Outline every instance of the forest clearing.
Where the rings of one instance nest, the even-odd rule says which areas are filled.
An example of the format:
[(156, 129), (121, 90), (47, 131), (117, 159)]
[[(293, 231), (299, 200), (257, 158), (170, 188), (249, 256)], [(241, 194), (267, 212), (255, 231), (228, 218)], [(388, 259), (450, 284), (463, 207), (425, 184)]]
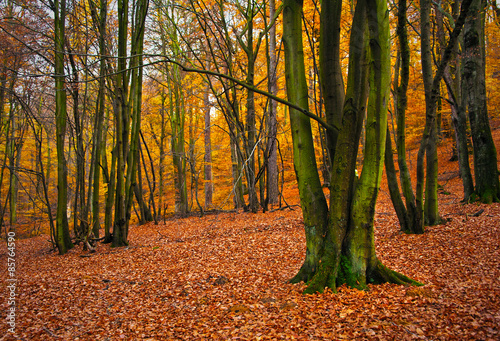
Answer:
[[(84, 252), (80, 244), (62, 257), (52, 250), (46, 234), (16, 241), (16, 272), (18, 286), (16, 326), (18, 337), (14, 339), (3, 322), (0, 329), (1, 340), (330, 340), (498, 340), (500, 320), (500, 204), (461, 204), (461, 180), (456, 175), (457, 162), (448, 162), (450, 144), (440, 147), (440, 213), (448, 222), (427, 228), (424, 235), (408, 235), (401, 232), (385, 184), (380, 193), (375, 216), (375, 242), (378, 256), (388, 266), (425, 284), (421, 287), (388, 284), (370, 285), (368, 290), (362, 291), (341, 286), (336, 294), (328, 290), (324, 294), (303, 295), (304, 284), (287, 284), (303, 262), (305, 241), (300, 207), (267, 213), (234, 212), (168, 220), (164, 223), (130, 227), (130, 246), (114, 248), (99, 243), (95, 253)], [(287, 184), (286, 196), (293, 205), (297, 205), (297, 185)], [(0, 255), (0, 273), (6, 274), (6, 250), (3, 243)], [(497, 126), (492, 132), (498, 144), (500, 130)]]

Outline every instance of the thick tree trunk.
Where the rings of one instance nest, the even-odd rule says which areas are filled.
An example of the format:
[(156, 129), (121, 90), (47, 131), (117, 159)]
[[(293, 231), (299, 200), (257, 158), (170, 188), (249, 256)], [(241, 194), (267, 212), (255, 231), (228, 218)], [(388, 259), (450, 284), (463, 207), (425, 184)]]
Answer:
[[(357, 153), (363, 118), (366, 109), (367, 83), (367, 66), (366, 55), (367, 47), (365, 38), (366, 28), (366, 1), (359, 1), (356, 6), (351, 33), (349, 56), (349, 69), (343, 114), (342, 126), (339, 134), (332, 167), (330, 190), (330, 207), (328, 225), (325, 236), (322, 240), (324, 251), (321, 255), (317, 272), (309, 284), (306, 292), (322, 291), (326, 286), (335, 290), (339, 273), (341, 262), (342, 245), (350, 222), (350, 213), (354, 183)], [(322, 69), (329, 65), (321, 65)]]
[(500, 201), (500, 188), (497, 164), (497, 155), (490, 128), (487, 110), (487, 98), (485, 78), (485, 44), (484, 40), (485, 34), (485, 16), (486, 0), (473, 0), (471, 7), (470, 15), (466, 22), (464, 29), (463, 81), (466, 92), (474, 155), (474, 172), (476, 184), (476, 193), (482, 202), (488, 203)]

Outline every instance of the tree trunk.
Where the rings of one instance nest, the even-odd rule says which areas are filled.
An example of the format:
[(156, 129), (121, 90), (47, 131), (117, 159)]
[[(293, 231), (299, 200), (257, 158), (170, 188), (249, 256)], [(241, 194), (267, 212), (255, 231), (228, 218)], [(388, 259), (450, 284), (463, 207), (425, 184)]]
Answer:
[(89, 178), (89, 184), (92, 183), (93, 188), (90, 200), (92, 204), (92, 228), (94, 237), (99, 238), (100, 218), (100, 207), (99, 203), (101, 167), (99, 167), (101, 156), (103, 136), (103, 129), (105, 113), (105, 107), (106, 91), (105, 87), (106, 65), (107, 61), (105, 57), (107, 49), (106, 44), (107, 2), (104, 0), (100, 0), (99, 9), (99, 15), (93, 1), (88, 2), (91, 6), (91, 11), (95, 26), (99, 33), (100, 72), (99, 73), (100, 77), (98, 82), (99, 86), (98, 90), (94, 128), (92, 146), (91, 173), (92, 178)]
[(320, 65), (328, 65), (328, 67), (320, 67), (320, 75), (325, 111), (327, 121), (334, 126), (337, 130), (330, 131), (326, 130), (327, 154), (327, 159), (333, 160), (338, 136), (338, 130), (341, 126), (345, 93), (342, 71), (340, 63), (340, 43), (342, 4), (342, 0), (324, 1), (321, 8), (320, 43), (319, 51), (320, 61)]
[[(406, 159), (406, 123), (407, 93), (410, 75), (410, 51), (406, 21), (407, 5), (406, 0), (400, 0), (398, 7), (398, 20), (397, 33), (399, 42), (401, 77), (400, 83), (396, 90), (396, 103), (395, 103), (397, 119), (397, 139), (396, 143), (398, 156), (398, 162), (402, 191), (405, 198), (407, 227), (403, 231), (407, 233), (424, 233), (424, 228), (422, 217), (417, 211), (416, 201), (411, 181), (411, 178)], [(400, 221), (402, 230), (406, 224)]]
[(125, 185), (124, 181), (126, 174), (126, 161), (128, 149), (128, 126), (129, 122), (128, 118), (129, 111), (127, 107), (128, 81), (126, 74), (128, 19), (128, 0), (118, 0), (118, 54), (115, 95), (114, 112), (115, 110), (115, 139), (116, 165), (115, 204), (112, 240), (112, 246), (115, 247), (128, 245), (126, 228), (127, 226), (125, 204)]
[[(323, 249), (322, 238), (325, 233), (328, 209), (326, 199), (323, 193), (320, 179), (317, 170), (310, 120), (308, 117), (294, 109), (290, 109), (290, 119), (292, 130), (293, 156), (295, 172), (298, 181), (300, 201), (303, 214), (306, 239), (306, 258), (297, 275), (291, 280), (292, 282), (309, 281), (316, 272)], [(303, 108), (308, 110), (308, 91), (305, 74), (304, 55), (302, 37), (302, 10), (303, 2), (299, 0), (285, 0), (283, 10), (283, 40), (285, 52), (285, 73), (287, 89), (287, 96), (289, 101)]]
[(18, 181), (18, 175), (16, 170), (20, 160), (20, 149), (21, 141), (17, 139), (16, 134), (18, 131), (18, 126), (16, 118), (16, 109), (14, 103), (14, 96), (12, 95), (14, 90), (16, 76), (14, 71), (12, 73), (12, 77), (9, 88), (10, 100), (9, 110), (8, 125), (6, 136), (7, 141), (6, 148), (6, 153), (8, 154), (9, 164), (9, 223), (12, 229), (17, 222), (17, 210), (19, 186)]
[[(460, 62), (458, 57), (459, 53), (458, 44), (454, 51), (453, 63), (454, 65), (447, 68), (443, 77), (446, 83), (451, 110), (451, 118), (455, 136), (456, 150), (458, 156), (459, 170), (460, 176), (462, 180), (464, 193), (463, 202), (468, 202), (470, 197), (474, 192), (474, 186), (469, 163), (469, 154), (467, 142), (467, 120), (463, 100), (461, 82)], [(453, 5), (454, 17), (458, 12), (458, 0)]]
[(171, 140), (172, 154), (174, 169), (175, 203), (175, 212), (185, 215), (188, 211), (188, 205), (186, 179), (186, 168), (184, 140), (184, 125), (185, 119), (183, 101), (179, 82), (181, 81), (179, 71), (177, 66), (173, 66), (173, 76), (171, 92), (170, 100), (172, 136)]
[[(424, 84), (425, 92), (426, 112), (425, 110), (426, 123), (418, 155), (417, 164), (417, 205), (418, 213), (422, 212), (426, 224), (431, 225), (435, 225), (440, 223), (440, 219), (438, 211), (437, 188), (437, 135), (436, 108), (437, 92), (433, 92), (432, 53), (430, 29), (430, 10), (431, 4), (430, 0), (421, 0), (421, 45), (422, 75)], [(425, 182), (424, 180), (424, 156), (426, 156), (426, 163)], [(424, 182), (425, 184), (425, 204), (424, 201)]]
[[(206, 210), (212, 206), (213, 194), (212, 164), (211, 134), (211, 118), (210, 114), (212, 108), (210, 104), (209, 97), (210, 84), (207, 84), (204, 93), (204, 104), (205, 108), (204, 115), (204, 192), (205, 196), (204, 205), (204, 209)], [(209, 64), (207, 61), (207, 67)]]
[(55, 27), (54, 31), (55, 37), (55, 83), (56, 115), (56, 134), (57, 156), (57, 167), (58, 171), (57, 176), (58, 198), (56, 216), (56, 244), (60, 254), (64, 254), (74, 246), (70, 238), (67, 211), (67, 192), (68, 188), (67, 177), (68, 172), (65, 154), (66, 120), (67, 111), (66, 102), (65, 73), (64, 66), (65, 34), (66, 0), (54, 0), (54, 23)]
[(394, 161), (392, 149), (392, 141), (391, 141), (389, 128), (388, 126), (386, 135), (385, 156), (385, 167), (387, 179), (388, 187), (390, 195), (391, 200), (393, 204), (402, 231), (409, 231), (411, 224), (406, 208), (402, 200), (399, 188), (396, 172), (394, 165)]
[(245, 206), (243, 185), (242, 182), (242, 168), (241, 163), (238, 152), (239, 146), (236, 136), (231, 135), (230, 140), (231, 159), (232, 167), (232, 174), (233, 196), (233, 202), (236, 209), (242, 208)]
[[(267, 202), (271, 205), (277, 205), (279, 196), (278, 181), (277, 154), (277, 102), (271, 99), (269, 105), (268, 132), (268, 144), (266, 152), (268, 156), (267, 163)], [(274, 95), (277, 95), (277, 67), (276, 44), (276, 27), (273, 23), (269, 31), (269, 45), (268, 49), (269, 53), (268, 78), (269, 76), (268, 86), (269, 92)], [(271, 19), (275, 17), (275, 0), (270, 0), (269, 5), (269, 16)]]
[(500, 201), (500, 188), (497, 164), (497, 154), (490, 128), (487, 109), (487, 96), (485, 78), (485, 66), (486, 62), (485, 51), (485, 16), (486, 0), (473, 0), (471, 7), (471, 14), (465, 23), (464, 32), (464, 42), (463, 75), (464, 87), (466, 91), (469, 117), (474, 154), (474, 164), (476, 188), (476, 193), (482, 202), (487, 203)]
[(165, 157), (166, 153), (165, 149), (166, 133), (166, 110), (165, 106), (166, 96), (164, 87), (162, 87), (161, 94), (161, 112), (160, 110), (161, 120), (160, 134), (159, 149), (160, 153), (159, 160), (159, 206), (158, 211), (159, 209), (160, 214), (164, 214), (163, 202), (163, 198), (165, 190)]
[[(256, 147), (256, 128), (254, 92), (248, 89), (246, 103), (246, 129), (247, 136), (245, 146), (246, 154), (245, 167), (244, 167), (247, 180), (248, 192), (248, 201), (249, 209), (252, 213), (256, 213), (259, 208), (259, 202), (256, 189), (255, 155), (258, 150)], [(254, 86), (255, 66), (255, 58), (253, 38), (254, 33), (253, 28), (253, 17), (254, 17), (252, 0), (248, 0), (246, 12), (247, 20), (247, 42), (246, 46), (243, 46), (247, 56), (247, 73), (246, 83), (252, 87)]]

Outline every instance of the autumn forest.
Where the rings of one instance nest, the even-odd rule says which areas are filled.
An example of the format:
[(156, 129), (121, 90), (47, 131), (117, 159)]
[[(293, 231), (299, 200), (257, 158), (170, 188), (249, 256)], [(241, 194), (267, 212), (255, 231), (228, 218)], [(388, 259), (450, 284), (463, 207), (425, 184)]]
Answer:
[[(6, 240), (0, 254), (7, 285), (5, 339), (23, 339), (305, 339), (498, 339), (499, 277), (498, 259), (500, 202), (499, 162), (500, 124), (500, 7), (495, 0), (356, 0), (225, 0), (0, 0), (0, 235)], [(88, 289), (97, 300), (84, 298)]]

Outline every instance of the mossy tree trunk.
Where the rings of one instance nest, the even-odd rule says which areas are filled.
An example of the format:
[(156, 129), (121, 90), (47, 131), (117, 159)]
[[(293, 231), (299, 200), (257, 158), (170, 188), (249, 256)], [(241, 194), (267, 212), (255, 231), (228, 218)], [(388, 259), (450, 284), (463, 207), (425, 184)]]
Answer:
[(487, 98), (485, 76), (485, 18), (486, 0), (474, 0), (471, 6), (470, 15), (466, 22), (464, 29), (464, 44), (463, 77), (464, 85), (466, 92), (474, 155), (474, 172), (476, 184), (476, 193), (482, 202), (489, 203), (500, 200), (500, 188), (497, 164), (497, 155), (490, 128), (487, 110)]
[[(326, 286), (334, 290), (343, 283), (362, 289), (370, 282), (379, 283), (385, 281), (418, 284), (412, 280), (388, 269), (379, 262), (375, 254), (373, 228), (375, 205), (381, 178), (385, 145), (388, 95), (390, 75), (388, 10), (385, 2), (380, 0), (359, 0), (356, 5), (351, 33), (349, 72), (341, 122), (333, 160), (329, 211), (322, 191), (315, 159), (309, 119), (294, 110), (290, 111), (294, 152), (294, 164), (297, 177), (306, 233), (306, 258), (302, 267), (292, 281), (307, 281), (306, 293), (321, 292)], [(307, 108), (307, 95), (303, 62), (301, 19), (302, 1), (287, 0), (284, 4), (283, 15), (286, 77), (288, 98), (291, 102)], [(355, 168), (363, 117), (367, 110), (365, 159), (360, 180), (355, 187)], [(321, 68), (330, 67), (329, 62), (322, 62)], [(332, 34), (332, 32), (323, 30), (321, 34)], [(366, 105), (367, 95), (369, 100), (368, 111)], [(370, 84), (370, 90), (368, 95), (368, 79)]]
[[(321, 183), (317, 170), (310, 119), (306, 116), (293, 109), (290, 109), (290, 119), (292, 130), (292, 135), (294, 166), (299, 188), (299, 193), (303, 214), (306, 237), (306, 257), (301, 269), (292, 281), (309, 281), (316, 272), (323, 249), (323, 237), (326, 231), (326, 226), (328, 210), (327, 202), (322, 190)], [(285, 72), (288, 100), (306, 109), (308, 108), (308, 91), (305, 74), (304, 55), (302, 37), (302, 0), (285, 0), (283, 10), (283, 40), (285, 51)]]

